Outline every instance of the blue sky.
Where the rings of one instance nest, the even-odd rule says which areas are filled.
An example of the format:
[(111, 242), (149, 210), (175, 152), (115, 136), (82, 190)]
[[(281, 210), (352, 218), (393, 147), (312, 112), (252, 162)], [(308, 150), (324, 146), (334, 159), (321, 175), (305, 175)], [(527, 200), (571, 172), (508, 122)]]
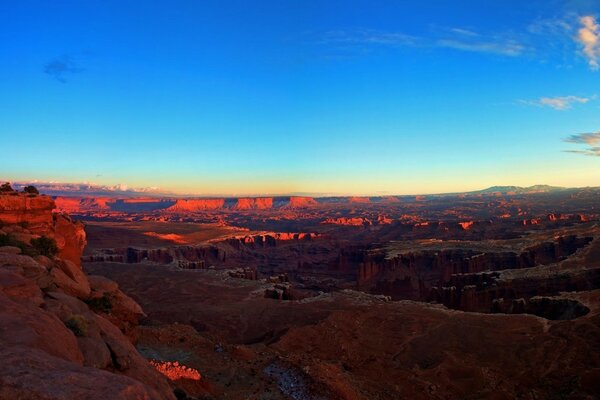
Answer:
[(565, 186), (600, 186), (600, 37), (598, 1), (436, 1), (226, 1), (25, 1), (0, 3), (0, 138), (5, 145), (0, 162), (0, 179), (95, 183), (102, 185), (126, 184), (130, 187), (158, 187), (167, 191), (212, 195), (308, 193), (319, 194), (408, 194), (470, 190), (495, 185), (529, 185), (541, 183)]

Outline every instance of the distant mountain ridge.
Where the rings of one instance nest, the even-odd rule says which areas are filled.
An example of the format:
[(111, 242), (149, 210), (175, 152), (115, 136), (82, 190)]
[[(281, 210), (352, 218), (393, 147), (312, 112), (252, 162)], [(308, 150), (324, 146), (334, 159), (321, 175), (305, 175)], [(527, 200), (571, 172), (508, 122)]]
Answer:
[(502, 193), (504, 194), (509, 193), (519, 194), (538, 193), (543, 193), (567, 190), (567, 188), (563, 187), (559, 187), (547, 185), (534, 185), (529, 187), (511, 186), (494, 186), (484, 189), (476, 191), (466, 192), (469, 194), (479, 194)]
[(310, 198), (324, 200), (360, 203), (391, 201), (396, 201), (400, 198), (415, 196), (426, 196), (468, 195), (491, 194), (495, 193), (504, 194), (524, 194), (557, 192), (576, 188), (567, 188), (540, 184), (527, 187), (509, 185), (505, 186), (492, 186), (481, 190), (427, 194), (418, 193), (395, 195), (366, 195), (362, 196), (346, 195), (326, 195), (322, 194), (312, 195), (308, 194), (252, 195), (239, 196), (235, 195), (210, 195), (176, 194), (171, 192), (163, 191), (158, 188), (130, 188), (125, 185), (105, 186), (86, 183), (74, 183), (34, 182), (13, 182), (12, 186), (17, 190), (21, 190), (28, 185), (35, 185), (40, 192), (56, 197), (87, 197), (117, 199), (149, 198), (174, 200), (181, 199), (247, 199), (246, 204), (240, 204), (239, 208), (265, 208), (266, 204), (260, 204), (261, 199), (285, 198), (306, 199)]

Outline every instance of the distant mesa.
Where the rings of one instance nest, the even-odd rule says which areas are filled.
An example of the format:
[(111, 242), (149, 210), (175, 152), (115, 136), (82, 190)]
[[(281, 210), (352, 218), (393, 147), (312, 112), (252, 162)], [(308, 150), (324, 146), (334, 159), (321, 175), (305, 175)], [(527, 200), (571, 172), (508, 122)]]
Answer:
[(289, 207), (292, 208), (301, 208), (310, 207), (318, 205), (318, 203), (314, 198), (310, 197), (291, 196), (289, 200)]
[(225, 204), (225, 199), (221, 198), (222, 199), (177, 199), (175, 203), (171, 206), (166, 209), (167, 211), (184, 212), (191, 212), (223, 209)]
[(351, 203), (363, 203), (363, 204), (367, 203), (371, 203), (370, 198), (368, 197), (351, 197), (347, 200)]
[(269, 197), (264, 198), (239, 198), (235, 204), (234, 209), (238, 210), (261, 209), (269, 209), (273, 208), (273, 198)]

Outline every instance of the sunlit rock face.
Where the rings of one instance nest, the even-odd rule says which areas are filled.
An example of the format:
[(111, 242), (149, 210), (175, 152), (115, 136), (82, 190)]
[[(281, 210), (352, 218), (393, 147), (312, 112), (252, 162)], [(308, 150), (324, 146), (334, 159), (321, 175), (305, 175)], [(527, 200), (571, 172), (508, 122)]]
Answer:
[(273, 206), (273, 198), (269, 197), (264, 198), (241, 198), (237, 199), (234, 209), (239, 210), (262, 209), (271, 209)]
[(182, 379), (199, 380), (201, 379), (201, 374), (195, 369), (188, 367), (184, 365), (180, 365), (177, 361), (173, 362), (165, 361), (154, 361), (150, 361), (152, 366), (154, 366), (157, 371), (164, 375), (170, 380), (178, 380)]
[(178, 199), (175, 204), (167, 209), (167, 211), (188, 212), (210, 210), (222, 209), (225, 203), (225, 199)]
[(293, 208), (299, 208), (312, 207), (318, 205), (317, 201), (314, 198), (310, 197), (304, 197), (297, 196), (293, 197), (290, 197), (289, 202), (289, 206)]
[(55, 207), (55, 204), (51, 197), (47, 196), (32, 195), (23, 193), (18, 193), (14, 192), (10, 194), (0, 195), (0, 221), (5, 224), (27, 224), (31, 226), (40, 227), (52, 224), (52, 211)]
[(143, 312), (138, 304), (119, 290), (117, 284), (105, 278), (96, 277), (90, 281), (81, 268), (81, 255), (86, 244), (86, 238), (82, 223), (75, 222), (66, 214), (52, 214), (55, 204), (51, 197), (12, 193), (0, 195), (0, 231), (3, 241), (8, 241), (13, 245), (0, 247), (0, 356), (4, 362), (0, 372), (0, 399), (175, 399), (167, 380), (149, 364), (137, 351), (130, 340), (135, 338), (135, 330)]

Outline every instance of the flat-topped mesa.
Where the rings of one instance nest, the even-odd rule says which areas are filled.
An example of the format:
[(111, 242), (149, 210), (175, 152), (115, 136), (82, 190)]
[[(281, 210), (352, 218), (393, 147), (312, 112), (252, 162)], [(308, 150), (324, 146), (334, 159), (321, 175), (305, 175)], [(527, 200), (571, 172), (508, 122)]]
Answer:
[(176, 200), (175, 204), (167, 208), (166, 211), (177, 212), (195, 212), (215, 210), (258, 210), (281, 209), (293, 209), (313, 207), (318, 204), (314, 198), (310, 197), (304, 197), (293, 196), (289, 197), (261, 197), (253, 198), (249, 197), (235, 198), (193, 199), (180, 199)]
[(115, 200), (107, 197), (65, 197), (59, 196), (54, 199), (57, 211), (70, 213), (75, 212), (79, 212), (82, 210), (110, 210), (109, 204)]
[(356, 196), (354, 197), (350, 197), (348, 200), (349, 203), (355, 203), (362, 204), (371, 203), (370, 198), (368, 197), (360, 197)]
[(166, 209), (167, 211), (182, 212), (192, 212), (223, 209), (225, 204), (225, 198), (218, 198), (216, 199), (177, 199), (174, 205), (171, 206)]
[(292, 208), (303, 208), (310, 207), (318, 205), (318, 203), (315, 199), (311, 197), (293, 196), (289, 198), (289, 207)]
[(263, 209), (269, 209), (273, 208), (273, 197), (265, 197), (263, 198), (238, 198), (233, 208), (237, 210)]

